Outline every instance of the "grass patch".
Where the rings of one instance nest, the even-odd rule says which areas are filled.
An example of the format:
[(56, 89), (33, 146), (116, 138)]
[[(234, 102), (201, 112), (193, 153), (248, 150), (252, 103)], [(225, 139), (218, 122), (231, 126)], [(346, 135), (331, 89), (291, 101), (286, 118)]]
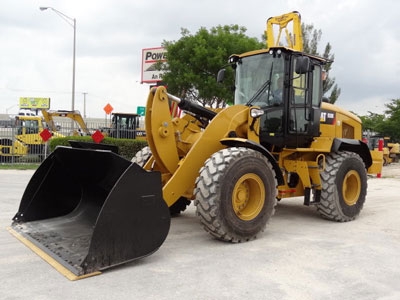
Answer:
[(0, 170), (35, 170), (38, 168), (39, 164), (32, 163), (22, 164), (21, 163), (17, 164), (13, 164), (1, 163), (0, 166)]

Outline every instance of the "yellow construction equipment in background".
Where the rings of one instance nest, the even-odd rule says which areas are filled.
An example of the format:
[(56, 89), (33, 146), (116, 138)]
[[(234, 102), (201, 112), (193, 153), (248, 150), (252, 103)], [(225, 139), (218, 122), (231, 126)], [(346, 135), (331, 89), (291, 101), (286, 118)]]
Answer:
[(145, 130), (141, 126), (140, 121), (141, 115), (134, 113), (130, 113), (116, 112), (111, 114), (111, 127), (107, 128), (103, 128), (103, 134), (110, 137), (114, 138), (137, 139), (146, 140), (146, 134)]
[(379, 149), (379, 145), (378, 147), (379, 140), (382, 140), (383, 144), (382, 153), (383, 151), (383, 165), (385, 166), (390, 164), (394, 162), (398, 162), (400, 159), (400, 144), (396, 143), (390, 142), (391, 138), (389, 137), (385, 137), (381, 135), (373, 135), (371, 136), (367, 136), (365, 137), (369, 146), (370, 149), (378, 151)]
[[(12, 161), (12, 158), (19, 158), (31, 154), (38, 155), (41, 160), (45, 157), (46, 148), (45, 142), (40, 135), (46, 127), (41, 116), (31, 116), (19, 115), (15, 117), (15, 128), (1, 128), (0, 133), (0, 158), (2, 162), (8, 162)], [(62, 137), (63, 136), (55, 131), (51, 131), (52, 136)]]
[[(71, 128), (72, 132), (69, 134), (70, 136), (79, 135), (86, 135), (90, 136), (91, 134), (90, 130), (88, 129), (86, 124), (80, 112), (76, 110), (75, 111), (61, 110), (48, 110), (42, 109), (41, 112), (43, 116), (44, 120), (51, 131), (60, 131), (55, 121), (55, 118), (66, 118), (71, 120), (72, 124)], [(75, 126), (77, 126), (76, 128), (75, 130)]]

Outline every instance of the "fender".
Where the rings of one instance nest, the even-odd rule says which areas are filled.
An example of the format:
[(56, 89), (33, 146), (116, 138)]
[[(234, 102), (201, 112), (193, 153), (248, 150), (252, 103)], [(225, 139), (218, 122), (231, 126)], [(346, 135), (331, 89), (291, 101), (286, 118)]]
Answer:
[(372, 164), (372, 159), (370, 151), (366, 143), (363, 142), (359, 140), (342, 138), (335, 138), (332, 144), (331, 150), (332, 152), (343, 151), (347, 151), (354, 152), (360, 155), (360, 156), (363, 160), (367, 170)]
[(276, 160), (272, 154), (264, 147), (260, 144), (255, 142), (254, 141), (243, 138), (234, 137), (232, 138), (225, 138), (220, 140), (221, 144), (222, 144), (229, 147), (243, 147), (252, 149), (257, 151), (263, 154), (269, 161), (271, 163), (276, 174), (276, 178), (279, 186), (284, 184), (284, 180), (283, 175)]

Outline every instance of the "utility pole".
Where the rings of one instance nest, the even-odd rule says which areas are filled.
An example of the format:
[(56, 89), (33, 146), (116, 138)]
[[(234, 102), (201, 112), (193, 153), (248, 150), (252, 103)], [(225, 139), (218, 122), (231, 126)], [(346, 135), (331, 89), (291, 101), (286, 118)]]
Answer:
[(83, 92), (84, 98), (84, 109), (83, 114), (84, 112), (84, 117), (86, 120), (86, 96), (88, 93), (87, 92)]

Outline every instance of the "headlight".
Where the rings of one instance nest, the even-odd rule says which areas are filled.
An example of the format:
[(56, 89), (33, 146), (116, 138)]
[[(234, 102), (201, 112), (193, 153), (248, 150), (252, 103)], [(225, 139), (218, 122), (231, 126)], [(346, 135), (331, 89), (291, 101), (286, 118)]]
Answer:
[(263, 115), (264, 113), (264, 111), (260, 109), (255, 108), (251, 108), (250, 112), (250, 116), (253, 118), (257, 118)]

